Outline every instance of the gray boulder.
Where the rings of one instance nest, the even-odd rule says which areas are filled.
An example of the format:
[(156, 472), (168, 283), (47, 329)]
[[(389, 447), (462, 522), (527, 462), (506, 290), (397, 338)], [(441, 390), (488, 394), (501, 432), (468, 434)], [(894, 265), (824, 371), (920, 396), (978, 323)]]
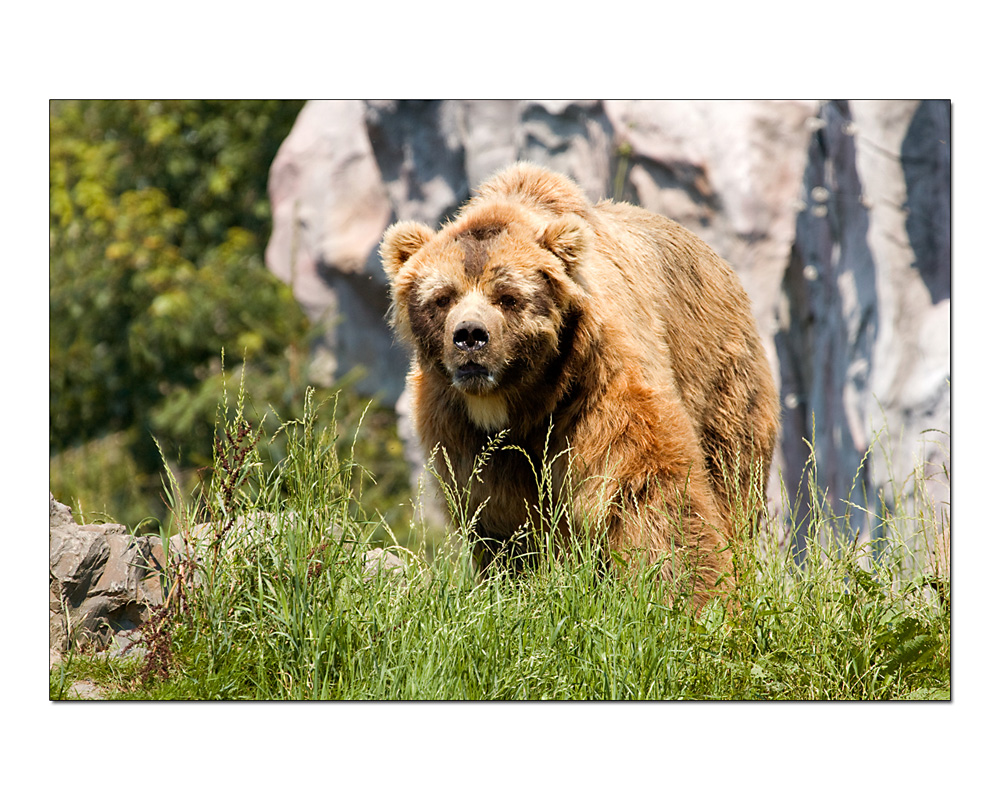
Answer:
[[(50, 495), (50, 665), (72, 646), (101, 651), (115, 644), (120, 650), (135, 644), (129, 633), (150, 617), (151, 610), (165, 602), (161, 578), (165, 564), (161, 539), (150, 535), (130, 536), (124, 526), (116, 524), (82, 525), (76, 523), (69, 508)], [(221, 555), (226, 560), (240, 558), (247, 546), (272, 536), (278, 525), (298, 524), (293, 515), (280, 517), (270, 514), (258, 513), (247, 517), (239, 517), (228, 527), (220, 527), (218, 523), (205, 523), (193, 526), (186, 537), (177, 534), (168, 541), (169, 558), (175, 567), (182, 561), (195, 567), (188, 575), (196, 584), (201, 577), (197, 564), (204, 563), (206, 549), (213, 546), (220, 532), (225, 533)], [(405, 587), (405, 562), (393, 552), (376, 547), (362, 555), (365, 580), (371, 580), (382, 571)], [(338, 525), (330, 527), (331, 541), (343, 538), (343, 533)], [(351, 550), (351, 543), (344, 543), (345, 550)]]
[(163, 595), (159, 577), (163, 562), (162, 546), (158, 538), (150, 536), (130, 536), (124, 526), (116, 524), (80, 525), (76, 523), (69, 508), (50, 497), (50, 651), (64, 652), (72, 643), (104, 649), (115, 635), (132, 630), (148, 617), (150, 607), (162, 603)]

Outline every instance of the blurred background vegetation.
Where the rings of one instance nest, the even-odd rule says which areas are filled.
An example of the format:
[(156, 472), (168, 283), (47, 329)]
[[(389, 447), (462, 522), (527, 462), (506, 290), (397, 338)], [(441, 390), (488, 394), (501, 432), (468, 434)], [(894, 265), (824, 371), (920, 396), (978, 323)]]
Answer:
[[(134, 527), (146, 519), (164, 519), (162, 482), (164, 458), (186, 488), (193, 490), (211, 465), (224, 380), (233, 400), (243, 379), (252, 405), (246, 416), (264, 426), (265, 459), (277, 463), (283, 455), (281, 438), (270, 439), (282, 421), (301, 415), (313, 330), (288, 288), (265, 268), (263, 254), (270, 232), (271, 213), (267, 192), (268, 168), (303, 104), (299, 101), (72, 101), (52, 101), (50, 112), (50, 490), (87, 522), (107, 517)], [(391, 410), (377, 407), (369, 409), (364, 428), (378, 434), (359, 438), (357, 460), (379, 475), (380, 506), (389, 507), (408, 492), (408, 477)], [(337, 406), (345, 431), (358, 422), (363, 405), (347, 386), (322, 389), (319, 400), (343, 389)]]

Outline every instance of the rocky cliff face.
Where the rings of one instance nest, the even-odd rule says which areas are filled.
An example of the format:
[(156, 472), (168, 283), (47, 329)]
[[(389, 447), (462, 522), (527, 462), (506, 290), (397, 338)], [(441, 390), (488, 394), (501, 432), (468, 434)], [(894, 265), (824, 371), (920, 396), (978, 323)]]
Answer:
[[(623, 198), (675, 219), (705, 238), (734, 268), (747, 288), (785, 404), (784, 434), (770, 490), (779, 496), (779, 473), (793, 495), (809, 454), (801, 439), (815, 439), (817, 480), (835, 503), (845, 499), (872, 510), (905, 497), (914, 466), (931, 474), (948, 464), (950, 420), (950, 107), (946, 101), (879, 102), (499, 101), (315, 101), (307, 104), (272, 166), (270, 184), (275, 229), (266, 255), (270, 269), (289, 283), (312, 318), (327, 327), (315, 378), (324, 381), (360, 365), (367, 372), (359, 387), (391, 401), (402, 395), (407, 356), (392, 340), (384, 320), (388, 292), (375, 252), (384, 228), (395, 219), (417, 219), (435, 226), (467, 199), (471, 187), (514, 159), (532, 160), (571, 175), (592, 198)], [(937, 503), (948, 503), (947, 483), (932, 481)], [(407, 434), (405, 394), (399, 404), (403, 434)]]
[[(803, 207), (797, 217), (795, 238), (784, 275), (776, 343), (785, 411), (782, 455), (792, 478), (808, 459), (804, 438), (814, 442), (817, 481), (833, 502), (843, 497), (862, 507), (902, 512), (912, 495), (913, 481), (908, 479), (915, 468), (925, 473), (924, 486), (942, 511), (950, 496), (943, 474), (950, 461), (950, 109), (946, 102), (880, 102), (824, 103), (813, 124), (803, 182)], [(867, 536), (873, 520), (857, 516), (853, 523)]]

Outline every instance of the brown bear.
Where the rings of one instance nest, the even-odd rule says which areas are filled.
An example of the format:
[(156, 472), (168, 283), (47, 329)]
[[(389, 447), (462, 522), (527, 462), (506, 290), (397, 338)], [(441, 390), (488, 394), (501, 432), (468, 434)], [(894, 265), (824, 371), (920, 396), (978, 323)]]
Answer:
[[(409, 380), (417, 431), (429, 451), (437, 448), (439, 474), (447, 474), (441, 450), (446, 451), (458, 485), (470, 488), (472, 511), (485, 502), (476, 520), (473, 553), (484, 571), (499, 557), (507, 564), (528, 558), (536, 551), (546, 500), (537, 479), (543, 460), (548, 459), (556, 488), (570, 498), (571, 519), (563, 519), (549, 545), (559, 550), (573, 534), (591, 536), (607, 559), (613, 552), (629, 563), (659, 563), (669, 597), (687, 596), (697, 606), (733, 586), (732, 525), (737, 507), (743, 520), (760, 511), (778, 426), (779, 409), (775, 387), (746, 295), (730, 267), (699, 238), (671, 220), (626, 203), (590, 203), (570, 179), (534, 165), (518, 163), (491, 178), (450, 223), (437, 232), (416, 222), (398, 222), (387, 230), (379, 252), (391, 285), (391, 324), (414, 351)], [(477, 456), (501, 430), (506, 437), (472, 481)]]

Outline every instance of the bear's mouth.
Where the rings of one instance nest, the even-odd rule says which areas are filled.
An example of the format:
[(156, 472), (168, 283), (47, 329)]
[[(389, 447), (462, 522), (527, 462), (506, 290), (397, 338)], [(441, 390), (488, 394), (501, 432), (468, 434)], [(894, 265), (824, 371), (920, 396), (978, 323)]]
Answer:
[(474, 393), (480, 393), (490, 391), (496, 384), (495, 378), (486, 366), (471, 361), (460, 365), (454, 370), (453, 381), (454, 386), (463, 391)]

